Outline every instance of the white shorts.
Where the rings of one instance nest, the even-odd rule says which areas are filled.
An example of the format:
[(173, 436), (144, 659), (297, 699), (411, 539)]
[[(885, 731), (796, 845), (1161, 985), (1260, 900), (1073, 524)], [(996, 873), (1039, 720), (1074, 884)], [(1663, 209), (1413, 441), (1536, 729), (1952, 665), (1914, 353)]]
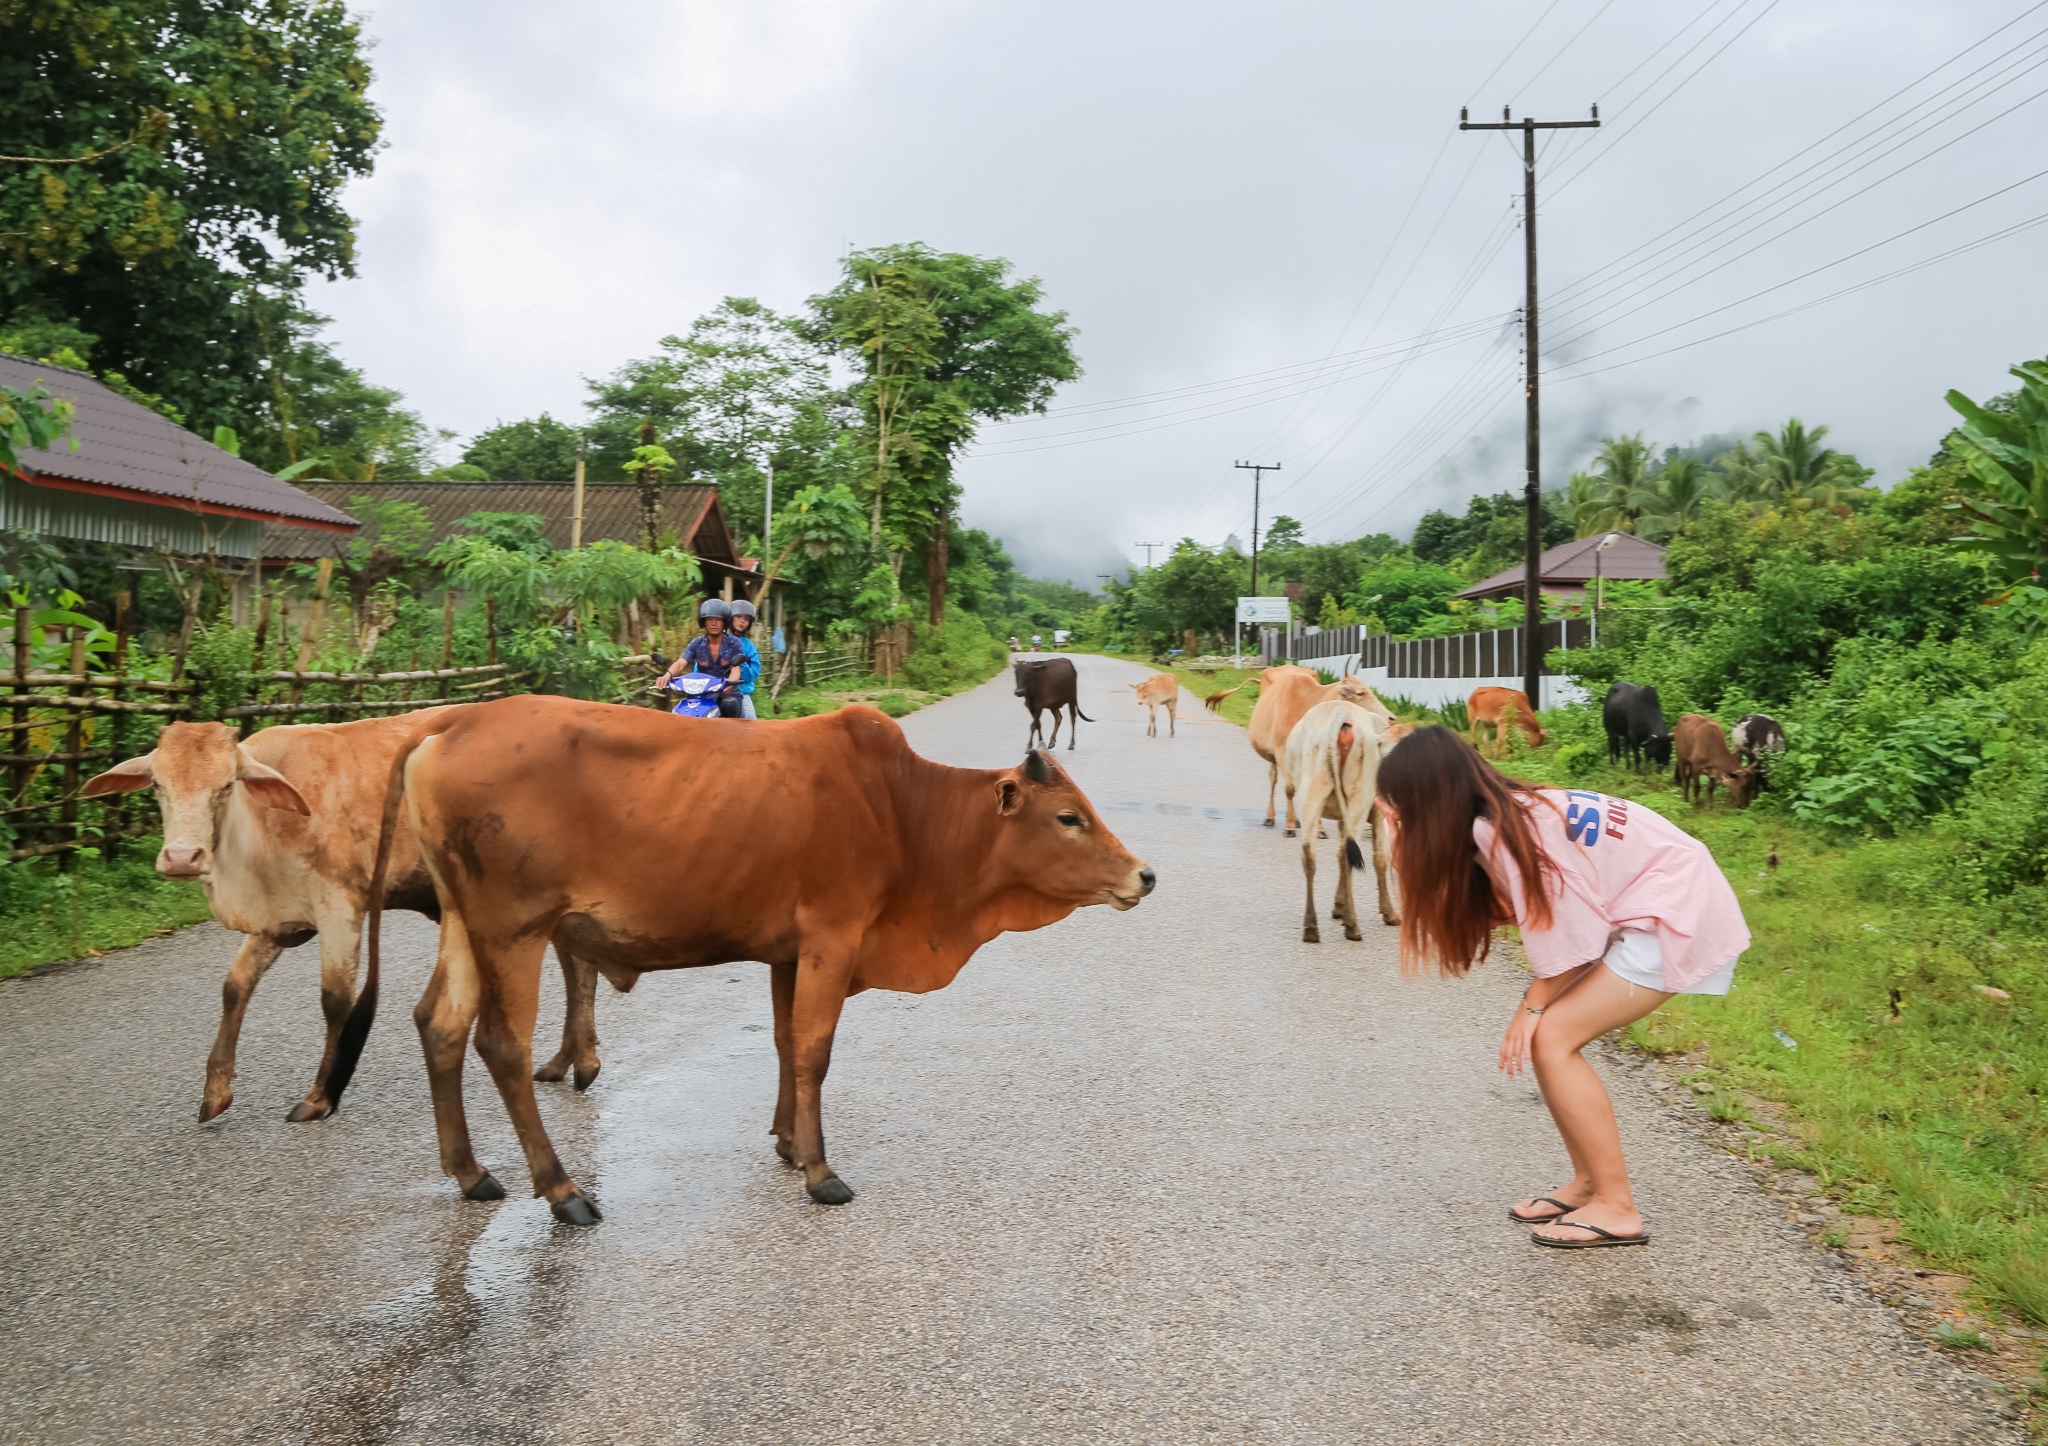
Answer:
[(1683, 990), (1673, 991), (1663, 982), (1661, 946), (1656, 934), (1625, 929), (1610, 946), (1604, 957), (1605, 965), (1612, 973), (1634, 985), (1660, 991), (1698, 995), (1723, 996), (1731, 990), (1736, 961), (1732, 961), (1714, 974)]

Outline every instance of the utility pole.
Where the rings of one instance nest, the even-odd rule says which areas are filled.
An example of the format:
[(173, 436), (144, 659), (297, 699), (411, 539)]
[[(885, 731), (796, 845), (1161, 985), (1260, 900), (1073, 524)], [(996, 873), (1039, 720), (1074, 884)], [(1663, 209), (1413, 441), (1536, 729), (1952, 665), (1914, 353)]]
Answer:
[(1537, 232), (1536, 227), (1536, 131), (1600, 126), (1597, 103), (1588, 120), (1562, 121), (1511, 120), (1508, 106), (1499, 123), (1474, 123), (1469, 120), (1469, 108), (1461, 108), (1460, 130), (1522, 131), (1524, 164), (1526, 440), (1524, 626), (1524, 689), (1532, 709), (1540, 707), (1541, 656), (1539, 651), (1541, 622), (1540, 563), (1543, 508), (1540, 484), (1540, 443)]
[(1254, 513), (1252, 521), (1251, 544), (1250, 596), (1258, 596), (1258, 567), (1260, 488), (1263, 471), (1268, 470), (1281, 471), (1281, 463), (1255, 464), (1239, 461), (1234, 464), (1238, 469), (1254, 471)]
[(1146, 559), (1145, 568), (1148, 572), (1152, 565), (1152, 554), (1155, 549), (1167, 546), (1164, 542), (1139, 541), (1132, 545), (1146, 550)]
[(585, 491), (587, 436), (580, 430), (577, 435), (574, 481), (574, 501), (572, 517), (572, 530), (571, 551), (580, 549), (582, 537)]

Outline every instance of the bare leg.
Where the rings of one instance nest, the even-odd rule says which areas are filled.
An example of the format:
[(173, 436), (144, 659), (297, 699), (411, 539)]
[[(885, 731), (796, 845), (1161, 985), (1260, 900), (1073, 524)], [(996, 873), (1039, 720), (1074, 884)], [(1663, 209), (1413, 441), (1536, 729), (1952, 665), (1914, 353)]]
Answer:
[(491, 943), (488, 953), (478, 950), (477, 968), (482, 990), (474, 1042), (493, 1078), (526, 1157), (536, 1196), (547, 1199), (555, 1218), (569, 1225), (592, 1226), (602, 1217), (594, 1203), (582, 1194), (566, 1173), (548, 1137), (538, 1111), (532, 1078), (531, 1039), (537, 1016), (543, 945), (540, 941), (523, 939), (508, 943)]
[(562, 971), (565, 993), (565, 1022), (559, 1052), (533, 1073), (536, 1081), (558, 1082), (574, 1071), (574, 1089), (584, 1091), (597, 1078), (601, 1067), (593, 1014), (598, 970), (587, 960), (580, 958), (556, 941), (555, 952)]
[(282, 945), (275, 935), (256, 933), (246, 935), (224, 980), (222, 989), (223, 1009), (216, 1040), (209, 1055), (199, 1120), (205, 1122), (219, 1116), (233, 1102), (232, 1086), (239, 1033), (253, 989), (282, 952)]
[(829, 1065), (832, 1044), (850, 976), (853, 950), (850, 946), (831, 950), (805, 949), (797, 966), (791, 1010), (790, 1036), (794, 1079), (794, 1162), (804, 1172), (806, 1188), (812, 1199), (822, 1204), (843, 1204), (853, 1199), (853, 1191), (834, 1172), (827, 1161), (822, 1126), (821, 1095)]
[(357, 958), (363, 923), (360, 913), (352, 913), (342, 919), (322, 920), (318, 938), (321, 955), (321, 1003), (326, 1026), (326, 1042), (313, 1084), (304, 1097), (288, 1111), (287, 1120), (294, 1123), (324, 1119), (333, 1113), (334, 1105), (326, 1090), (339, 1036), (354, 1003)]
[[(1634, 1200), (1612, 1103), (1593, 1066), (1583, 1058), (1582, 1049), (1599, 1036), (1647, 1016), (1671, 995), (1631, 984), (1596, 962), (1582, 978), (1548, 1006), (1535, 1035), (1531, 1055), (1541, 1091), (1574, 1165), (1574, 1179), (1558, 1193), (1560, 1199), (1585, 1202), (1571, 1212), (1610, 1232), (1624, 1235), (1639, 1234), (1645, 1227)], [(1539, 1227), (1537, 1233), (1561, 1240), (1593, 1239), (1590, 1232), (1555, 1223)]]

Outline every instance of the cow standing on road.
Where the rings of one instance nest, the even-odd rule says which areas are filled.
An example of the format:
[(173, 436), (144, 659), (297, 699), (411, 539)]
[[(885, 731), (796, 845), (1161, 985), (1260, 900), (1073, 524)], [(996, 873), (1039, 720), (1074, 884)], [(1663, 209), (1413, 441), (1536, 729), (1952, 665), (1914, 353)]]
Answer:
[[(165, 877), (201, 881), (215, 920), (245, 936), (224, 981), (222, 1019), (209, 1057), (199, 1120), (211, 1120), (230, 1107), (239, 1033), (253, 989), (282, 952), (319, 937), (326, 1041), (313, 1085), (286, 1117), (294, 1123), (322, 1119), (334, 1111), (353, 1069), (335, 1070), (338, 1043), (356, 1000), (357, 959), (377, 843), (377, 819), (393, 761), (406, 741), (454, 710), (438, 707), (396, 717), (337, 724), (272, 727), (241, 743), (233, 730), (219, 723), (173, 723), (164, 729), (152, 753), (125, 762), (87, 781), (87, 797), (154, 787), (161, 808), (164, 840), (156, 866)], [(587, 1088), (600, 1071), (594, 1017), (595, 973), (558, 947), (568, 998), (562, 1048), (537, 1077), (557, 1081), (573, 1069), (576, 1089)], [(438, 918), (438, 907), (409, 825), (402, 822), (392, 844), (387, 905)]]
[(1611, 685), (1603, 704), (1603, 722), (1608, 741), (1610, 763), (1619, 764), (1625, 755), (1631, 766), (1640, 766), (1646, 757), (1655, 768), (1669, 766), (1672, 754), (1672, 741), (1665, 723), (1657, 688), (1618, 681)]
[(1069, 736), (1069, 750), (1073, 749), (1078, 739), (1078, 720), (1095, 721), (1080, 711), (1077, 700), (1078, 684), (1077, 673), (1071, 658), (1048, 658), (1013, 663), (1016, 696), (1023, 698), (1031, 716), (1031, 726), (1026, 748), (1037, 747), (1042, 740), (1040, 713), (1049, 710), (1054, 718), (1051, 740), (1045, 746), (1056, 749), (1063, 708), (1073, 715)]
[[(1311, 669), (1293, 665), (1275, 665), (1263, 669), (1255, 678), (1208, 696), (1203, 702), (1211, 712), (1220, 712), (1223, 701), (1254, 680), (1260, 687), (1247, 732), (1251, 747), (1269, 766), (1269, 802), (1264, 827), (1273, 828), (1282, 757), (1292, 730), (1311, 708), (1336, 697), (1381, 715), (1388, 724), (1394, 719), (1367, 684), (1352, 675), (1325, 686)], [(1294, 837), (1298, 821), (1291, 800), (1287, 807), (1285, 837)]]
[[(1155, 883), (1048, 755), (1033, 751), (1016, 769), (947, 768), (915, 755), (895, 722), (867, 706), (799, 720), (740, 723), (712, 719), (684, 730), (652, 713), (541, 695), (467, 706), (417, 732), (390, 772), (373, 898), (401, 808), (408, 809), (443, 912), (439, 959), (415, 1014), (427, 1059), (443, 1166), (470, 1199), (501, 1199), (505, 1191), (472, 1154), (460, 1072), (472, 1033), (520, 1139), (537, 1193), (560, 1221), (587, 1226), (600, 1217), (563, 1168), (543, 1127), (528, 1073), (543, 944), (553, 931), (622, 990), (647, 971), (757, 960), (769, 964), (781, 1085), (771, 1128), (779, 1155), (801, 1169), (813, 1200), (838, 1205), (854, 1194), (826, 1161), (820, 1096), (844, 999), (871, 987), (921, 993), (947, 986), (979, 947), (1002, 932), (1040, 929), (1091, 903), (1132, 909)], [(372, 904), (368, 994), (380, 970), (380, 922)]]
[(1715, 719), (1689, 712), (1680, 718), (1675, 735), (1677, 762), (1675, 779), (1684, 797), (1697, 806), (1701, 801), (1711, 802), (1715, 782), (1725, 783), (1736, 807), (1747, 808), (1756, 790), (1757, 771), (1754, 766), (1743, 765), (1729, 748), (1721, 726)]
[(1169, 737), (1177, 736), (1177, 704), (1180, 688), (1178, 678), (1169, 673), (1154, 673), (1143, 682), (1131, 685), (1136, 692), (1138, 701), (1148, 708), (1148, 737), (1157, 737), (1156, 716), (1159, 708), (1164, 707), (1169, 715)]
[[(1377, 773), (1382, 753), (1383, 716), (1340, 698), (1315, 705), (1291, 730), (1284, 756), (1284, 771), (1290, 815), (1298, 808), (1301, 819), (1331, 819), (1337, 824), (1339, 840), (1339, 879), (1332, 916), (1342, 921), (1347, 940), (1362, 940), (1353, 894), (1353, 872), (1366, 864), (1358, 836), (1370, 827), (1381, 917), (1386, 924), (1400, 923), (1387, 883), (1387, 850), (1375, 810)], [(1314, 890), (1315, 871), (1314, 840), (1304, 833), (1301, 857), (1307, 895), (1302, 937), (1305, 942), (1321, 942)]]

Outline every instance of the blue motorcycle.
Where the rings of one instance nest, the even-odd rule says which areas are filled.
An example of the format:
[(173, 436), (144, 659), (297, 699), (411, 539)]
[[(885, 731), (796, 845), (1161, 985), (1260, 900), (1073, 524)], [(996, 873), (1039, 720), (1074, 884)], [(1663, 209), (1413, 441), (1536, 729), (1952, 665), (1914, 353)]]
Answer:
[(741, 717), (737, 686), (718, 676), (691, 672), (671, 679), (665, 685), (668, 690), (681, 695), (671, 712), (680, 717), (699, 718), (717, 716), (733, 718)]

